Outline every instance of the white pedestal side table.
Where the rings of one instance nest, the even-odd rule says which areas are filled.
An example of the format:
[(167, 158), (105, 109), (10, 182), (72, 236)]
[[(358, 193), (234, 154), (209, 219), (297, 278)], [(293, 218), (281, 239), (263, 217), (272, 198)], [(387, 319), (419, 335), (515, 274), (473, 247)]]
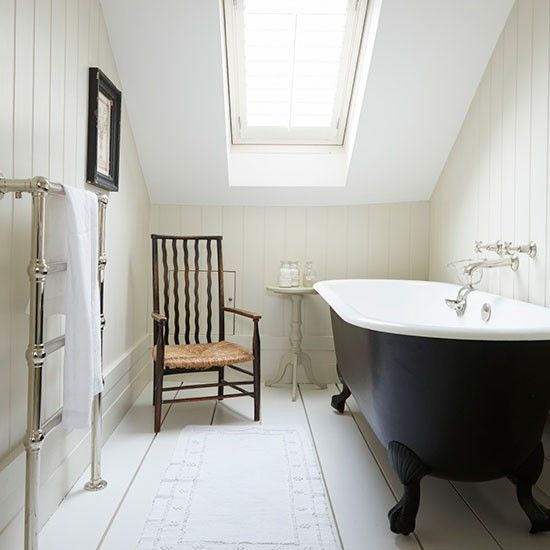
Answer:
[(268, 387), (278, 383), (283, 379), (288, 367), (292, 367), (292, 401), (296, 401), (297, 391), (297, 373), (299, 366), (303, 367), (306, 375), (310, 382), (325, 390), (327, 386), (318, 381), (313, 372), (311, 358), (301, 349), (302, 339), (302, 304), (303, 296), (307, 294), (313, 295), (317, 293), (314, 288), (308, 287), (297, 287), (285, 288), (274, 286), (268, 286), (267, 290), (272, 292), (290, 297), (292, 304), (290, 338), (290, 350), (281, 358), (277, 374), (273, 380), (265, 383)]

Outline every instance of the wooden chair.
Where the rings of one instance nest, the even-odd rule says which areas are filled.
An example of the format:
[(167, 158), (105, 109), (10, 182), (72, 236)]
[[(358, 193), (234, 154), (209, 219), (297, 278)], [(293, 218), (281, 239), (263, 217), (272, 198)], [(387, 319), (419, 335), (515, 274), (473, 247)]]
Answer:
[[(153, 309), (154, 331), (153, 359), (154, 363), (154, 428), (156, 433), (160, 432), (162, 404), (242, 397), (252, 397), (254, 401), (254, 421), (260, 421), (260, 354), (259, 315), (224, 305), (224, 278), (221, 236), (173, 236), (152, 234)], [(237, 344), (225, 341), (225, 313), (238, 315), (251, 319), (253, 323), (252, 351)], [(218, 382), (164, 387), (163, 382), (165, 376), (186, 373), (209, 372), (218, 372)], [(201, 388), (217, 388), (217, 394), (174, 399), (163, 399), (163, 392), (182, 391)], [(252, 378), (233, 382), (225, 380), (225, 366)], [(252, 371), (236, 365), (250, 361), (254, 364)], [(213, 245), (215, 249), (216, 262), (213, 268)], [(217, 325), (212, 312), (217, 309)], [(235, 392), (225, 393), (225, 388), (231, 388)], [(212, 305), (215, 294), (217, 294), (217, 304)], [(217, 293), (211, 289), (217, 283)], [(185, 308), (180, 312), (180, 301)], [(199, 342), (202, 335), (206, 342)], [(251, 390), (242, 386), (253, 386)], [(190, 343), (193, 332), (194, 342)], [(213, 334), (218, 337), (213, 342)]]

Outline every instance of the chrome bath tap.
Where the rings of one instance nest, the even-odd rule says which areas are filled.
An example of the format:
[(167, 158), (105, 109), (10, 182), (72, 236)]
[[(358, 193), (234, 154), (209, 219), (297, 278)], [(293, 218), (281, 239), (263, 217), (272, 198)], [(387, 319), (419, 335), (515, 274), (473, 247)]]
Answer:
[(511, 242), (498, 240), (496, 243), (484, 243), (478, 240), (475, 244), (475, 252), (488, 251), (495, 252), (499, 256), (493, 259), (485, 258), (480, 259), (455, 262), (448, 264), (455, 266), (460, 264), (464, 265), (463, 272), (467, 284), (461, 287), (455, 299), (445, 299), (445, 304), (456, 312), (457, 316), (462, 316), (466, 310), (467, 304), (467, 296), (476, 288), (473, 286), (481, 281), (481, 276), (475, 283), (473, 275), (478, 271), (482, 273), (484, 270), (504, 267), (508, 267), (513, 271), (517, 271), (519, 267), (519, 254), (523, 253), (527, 255), (531, 258), (535, 257), (537, 253), (537, 248), (534, 242), (523, 245), (514, 246)]
[(473, 261), (467, 264), (464, 268), (464, 274), (470, 278), (476, 270), (485, 269), (490, 269), (502, 267), (510, 267), (513, 271), (517, 271), (519, 264), (519, 257), (517, 253), (512, 253), (511, 255), (503, 256), (497, 259), (489, 259), (485, 258)]
[[(515, 272), (519, 266), (519, 260), (517, 252), (507, 256), (502, 256), (497, 259), (489, 259), (485, 258), (468, 262), (463, 269), (463, 273), (468, 279), (469, 283), (461, 287), (455, 299), (445, 299), (445, 304), (450, 308), (454, 310), (459, 317), (464, 315), (467, 305), (467, 298), (470, 293), (475, 290), (473, 280), (473, 274), (478, 270), (490, 269), (502, 267), (509, 267)], [(480, 278), (477, 282), (480, 282)]]
[(462, 316), (466, 310), (467, 302), (467, 298), (470, 293), (475, 290), (473, 281), (473, 275), (476, 270), (491, 269), (501, 267), (509, 267), (515, 272), (519, 266), (519, 260), (517, 252), (509, 256), (505, 256), (492, 260), (485, 258), (471, 261), (465, 265), (463, 272), (468, 278), (470, 282), (459, 289), (456, 299), (445, 299), (445, 304), (456, 312), (457, 316)]

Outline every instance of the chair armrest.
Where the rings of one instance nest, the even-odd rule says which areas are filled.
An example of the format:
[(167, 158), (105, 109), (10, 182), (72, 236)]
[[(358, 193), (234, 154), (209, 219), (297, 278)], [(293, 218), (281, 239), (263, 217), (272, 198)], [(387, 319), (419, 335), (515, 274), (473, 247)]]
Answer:
[(246, 317), (251, 319), (255, 321), (259, 321), (261, 319), (261, 315), (244, 310), (236, 308), (228, 307), (224, 307), (224, 311), (228, 313), (231, 313)]
[(151, 316), (155, 323), (156, 322), (162, 325), (165, 325), (167, 321), (167, 318), (164, 316), (160, 314), (153, 312), (151, 315)]

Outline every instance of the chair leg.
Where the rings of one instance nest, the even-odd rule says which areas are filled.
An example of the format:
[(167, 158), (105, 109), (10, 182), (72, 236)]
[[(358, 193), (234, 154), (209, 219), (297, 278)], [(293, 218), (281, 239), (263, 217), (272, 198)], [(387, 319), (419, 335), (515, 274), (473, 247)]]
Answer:
[(254, 421), (257, 422), (261, 420), (261, 347), (259, 330), (258, 325), (258, 319), (254, 319), (253, 346), (253, 372), (254, 378), (253, 382), (254, 392)]
[(153, 360), (153, 406), (157, 405), (156, 404), (157, 382), (156, 370), (155, 363)]
[(260, 421), (261, 417), (261, 396), (260, 373), (260, 361), (259, 357), (254, 359), (253, 367), (254, 379), (254, 421), (256, 422)]
[(155, 364), (154, 383), (155, 387), (154, 392), (155, 392), (154, 399), (154, 429), (155, 433), (159, 433), (161, 428), (162, 400), (163, 371), (163, 365)]
[[(221, 384), (224, 382), (224, 373), (225, 369), (224, 367), (220, 367), (218, 371), (218, 383)], [(220, 400), (223, 399), (224, 393), (224, 386), (220, 385), (219, 387), (218, 385), (218, 397)]]

